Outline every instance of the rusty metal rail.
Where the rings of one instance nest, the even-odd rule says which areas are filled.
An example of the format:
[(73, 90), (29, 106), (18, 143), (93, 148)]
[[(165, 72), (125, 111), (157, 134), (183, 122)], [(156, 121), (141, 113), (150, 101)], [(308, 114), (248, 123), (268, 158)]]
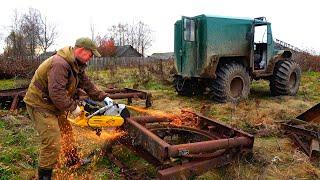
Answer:
[(150, 163), (157, 167), (158, 171), (157, 175), (157, 179), (174, 179), (185, 178), (194, 175), (198, 175), (212, 168), (222, 166), (231, 162), (236, 157), (247, 153), (251, 153), (254, 140), (254, 136), (214, 120), (195, 113), (190, 115), (197, 120), (192, 126), (178, 125), (174, 124), (174, 118), (166, 117), (150, 116), (134, 117), (127, 119), (124, 129), (129, 133), (120, 142), (136, 153)]
[(295, 118), (297, 119), (308, 122), (319, 122), (320, 118), (320, 103), (318, 104), (317, 104), (300, 115)]
[[(106, 92), (111, 94), (108, 96), (113, 99), (128, 99), (128, 104), (131, 104), (133, 98), (137, 98), (145, 100), (145, 103), (146, 107), (150, 107), (152, 104), (152, 97), (151, 93), (149, 93), (142, 91), (133, 89), (125, 88), (123, 89), (107, 89)], [(13, 111), (17, 109), (19, 102), (23, 102), (22, 100), (25, 95), (27, 88), (16, 88), (18, 89), (1, 90), (0, 93), (0, 104), (9, 103), (10, 105), (10, 111)], [(82, 96), (86, 96), (86, 92), (79, 90), (82, 94)]]
[(131, 104), (133, 98), (139, 98), (145, 100), (145, 106), (147, 107), (151, 107), (152, 105), (152, 97), (151, 93), (149, 93), (142, 91), (134, 89), (126, 88), (122, 88), (124, 89), (108, 89), (104, 91), (107, 93), (109, 93), (109, 97), (113, 99), (128, 99), (128, 104)]
[(319, 128), (311, 125), (306, 122), (305, 123), (301, 122), (297, 123), (297, 121), (293, 120), (290, 121), (286, 123), (282, 123), (281, 126), (282, 130), (291, 137), (294, 141), (302, 150), (311, 160), (318, 159), (319, 159), (320, 155), (320, 143), (319, 145), (320, 137), (320, 132)]
[(23, 98), (26, 92), (27, 88), (18, 88), (16, 89), (2, 90), (0, 91), (0, 95), (1, 103), (3, 103), (7, 101), (10, 101), (11, 103), (10, 107), (10, 111), (12, 111), (16, 110), (19, 103)]
[(292, 119), (288, 122), (285, 123), (281, 123), (281, 129), (293, 140), (295, 144), (297, 144), (306, 155), (308, 155), (311, 160), (319, 160), (320, 156), (320, 128), (319, 124), (320, 120), (320, 103), (314, 106), (298, 116), (294, 119)]

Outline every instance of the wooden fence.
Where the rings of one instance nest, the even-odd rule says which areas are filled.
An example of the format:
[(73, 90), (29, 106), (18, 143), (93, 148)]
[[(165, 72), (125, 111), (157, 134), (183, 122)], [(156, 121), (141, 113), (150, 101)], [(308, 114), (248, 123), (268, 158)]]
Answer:
[(88, 70), (98, 71), (107, 69), (109, 67), (137, 67), (144, 66), (148, 64), (155, 64), (162, 63), (170, 61), (173, 61), (173, 59), (165, 59), (167, 60), (158, 59), (147, 57), (146, 58), (142, 57), (121, 57), (115, 58), (104, 57), (100, 58), (94, 58), (88, 62)]
[[(88, 64), (88, 70), (95, 71), (105, 70), (109, 67), (127, 67), (131, 68), (134, 67), (138, 67), (155, 64), (163, 64), (168, 62), (172, 62), (173, 64), (173, 59), (159, 59), (148, 57), (103, 57), (99, 58), (95, 57), (89, 61)], [(34, 63), (36, 63), (40, 64), (50, 56), (46, 57), (28, 58), (25, 59)]]

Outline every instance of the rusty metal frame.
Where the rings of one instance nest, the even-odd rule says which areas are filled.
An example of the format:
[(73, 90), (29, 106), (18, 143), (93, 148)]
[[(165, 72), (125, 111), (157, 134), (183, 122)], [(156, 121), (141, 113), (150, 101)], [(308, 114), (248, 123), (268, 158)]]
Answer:
[(19, 102), (24, 96), (27, 90), (27, 88), (17, 88), (17, 89), (1, 90), (0, 93), (0, 97), (12, 97), (13, 99), (10, 107), (10, 111), (12, 111), (16, 110)]
[(199, 175), (213, 168), (220, 167), (228, 164), (232, 161), (232, 157), (230, 156), (220, 156), (215, 158), (207, 160), (199, 160), (191, 162), (189, 162), (179, 165), (158, 171), (157, 174), (157, 178), (160, 179), (170, 180), (183, 179), (189, 179), (187, 178), (195, 175)]
[[(127, 98), (128, 100), (128, 104), (131, 104), (133, 98), (139, 98), (145, 100), (145, 104), (147, 108), (148, 107), (152, 106), (152, 95), (153, 94), (142, 91), (134, 89), (126, 88), (122, 88), (124, 89), (109, 89), (105, 92), (110, 93), (109, 97), (113, 99), (123, 99)], [(10, 111), (12, 111), (16, 110), (18, 105), (19, 101), (21, 101), (25, 95), (27, 88), (16, 88), (18, 89), (1, 90), (0, 93), (0, 97), (12, 97), (12, 102), (10, 106)], [(82, 93), (86, 94), (84, 91)]]
[[(206, 136), (212, 137), (209, 140), (185, 144), (172, 145), (167, 142), (156, 135), (154, 132), (158, 127), (171, 128), (175, 125), (170, 124), (173, 120), (167, 117), (159, 117), (151, 116), (133, 117), (128, 119), (125, 128), (128, 133), (125, 139), (125, 145), (131, 149), (138, 151), (139, 148), (144, 151), (142, 156), (145, 160), (154, 159), (151, 163), (157, 166), (160, 164), (166, 165), (166, 168), (158, 168), (159, 170), (157, 176), (158, 179), (175, 179), (183, 176), (188, 177), (192, 175), (197, 175), (206, 171), (214, 167), (218, 167), (230, 163), (233, 158), (245, 152), (251, 152), (253, 146), (254, 136), (217, 121), (203, 116), (199, 114), (193, 113), (197, 120), (196, 126), (187, 128), (180, 126), (176, 126), (177, 129), (184, 129), (188, 131), (195, 131)], [(180, 159), (182, 163), (173, 162), (172, 159)], [(154, 163), (156, 158), (156, 164)]]
[(318, 119), (320, 116), (320, 103), (317, 104), (303, 113), (296, 117), (296, 119), (303, 120), (301, 121), (311, 122)]
[(299, 126), (286, 123), (282, 123), (284, 124), (281, 124), (281, 128), (285, 130), (286, 131), (294, 133), (294, 134), (306, 136), (310, 138), (315, 138), (320, 139), (320, 132), (312, 131), (314, 130), (309, 130), (303, 127)]
[[(304, 125), (308, 125), (306, 121), (305, 124), (297, 124), (295, 120), (291, 120), (290, 122), (284, 123), (281, 124), (281, 127), (284, 131), (286, 133), (294, 140), (295, 144), (297, 144), (302, 150), (306, 155), (308, 155), (311, 160), (320, 158), (320, 146), (319, 142), (320, 138), (320, 132), (312, 129), (306, 129)], [(298, 116), (299, 117), (302, 115)]]
[(139, 98), (145, 100), (145, 106), (148, 107), (152, 106), (152, 97), (151, 93), (149, 93), (142, 91), (134, 89), (127, 88), (119, 89), (112, 89), (114, 88), (105, 90), (106, 93), (108, 93), (110, 98), (115, 99), (123, 99), (127, 98), (128, 100), (128, 104), (131, 104), (133, 98)]

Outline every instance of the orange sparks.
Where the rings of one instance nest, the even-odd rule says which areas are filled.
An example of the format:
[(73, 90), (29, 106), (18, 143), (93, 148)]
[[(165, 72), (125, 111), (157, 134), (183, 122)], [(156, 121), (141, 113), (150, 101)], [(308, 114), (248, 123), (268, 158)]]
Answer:
[(171, 124), (175, 125), (176, 126), (180, 126), (184, 125), (191, 126), (195, 126), (197, 123), (197, 118), (194, 114), (194, 113), (190, 111), (185, 109), (181, 110), (181, 114), (179, 115), (172, 114), (157, 110), (153, 110), (144, 108), (145, 107), (131, 106), (127, 106), (129, 109), (137, 112), (153, 116), (164, 117), (165, 117), (172, 120)]

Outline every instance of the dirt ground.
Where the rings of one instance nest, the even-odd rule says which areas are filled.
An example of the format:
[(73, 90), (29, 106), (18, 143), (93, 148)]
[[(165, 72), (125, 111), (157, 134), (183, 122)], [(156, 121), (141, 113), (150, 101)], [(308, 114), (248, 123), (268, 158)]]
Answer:
[[(116, 83), (119, 87), (136, 87), (152, 93), (153, 97), (153, 105), (150, 109), (168, 113), (179, 114), (182, 109), (186, 109), (201, 113), (208, 117), (224, 122), (254, 135), (255, 141), (253, 150), (254, 154), (252, 159), (237, 159), (232, 164), (212, 170), (192, 179), (320, 179), (320, 162), (310, 162), (308, 157), (298, 149), (289, 138), (282, 134), (279, 128), (279, 122), (290, 120), (308, 109), (320, 101), (320, 73), (312, 72), (304, 73), (298, 95), (293, 97), (289, 96), (271, 97), (267, 81), (253, 81), (249, 98), (237, 104), (228, 103), (220, 104), (212, 102), (206, 95), (194, 97), (182, 97), (177, 95), (171, 85), (166, 85), (153, 79), (142, 85), (135, 81), (134, 78), (125, 73), (116, 74), (111, 77), (106, 71), (91, 75), (92, 79), (103, 87), (107, 86), (108, 82)], [(26, 113), (23, 109), (17, 114), (10, 114), (5, 110), (0, 111), (0, 133), (2, 137), (0, 147), (1, 152), (0, 159), (0, 179), (29, 179), (35, 177), (37, 162), (38, 146), (37, 135), (32, 127), (32, 123), (27, 117)], [(105, 129), (99, 138), (93, 131), (74, 126), (74, 132), (79, 150), (82, 156), (86, 156), (93, 152), (97, 152), (93, 156), (93, 162), (78, 169), (72, 170), (62, 167), (54, 171), (55, 179), (123, 179), (119, 168), (110, 163), (107, 158), (99, 156), (99, 152), (105, 142), (114, 138), (124, 132), (115, 134), (112, 129)], [(155, 168), (122, 146), (117, 146), (113, 149), (115, 155), (128, 166), (146, 174), (152, 180), (155, 176)], [(139, 106), (144, 106), (144, 101), (134, 100), (132, 105)], [(118, 103), (124, 103), (127, 101), (119, 100)]]

